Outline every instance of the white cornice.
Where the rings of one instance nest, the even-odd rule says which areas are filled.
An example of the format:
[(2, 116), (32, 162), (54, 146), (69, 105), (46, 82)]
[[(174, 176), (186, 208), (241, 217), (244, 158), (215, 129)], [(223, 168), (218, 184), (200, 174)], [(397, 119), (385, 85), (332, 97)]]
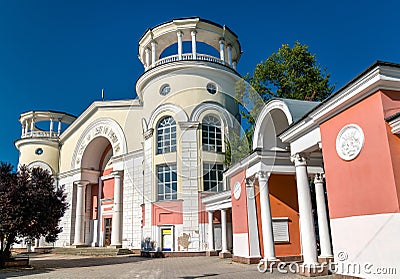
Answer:
[(389, 120), (389, 124), (391, 128), (392, 133), (395, 134), (400, 134), (400, 116), (390, 121)]
[(225, 191), (213, 194), (207, 196), (202, 198), (202, 203), (206, 205), (217, 203), (225, 202), (231, 199), (231, 193), (230, 189)]
[(384, 66), (377, 65), (368, 72), (356, 79), (342, 90), (338, 92), (318, 106), (304, 118), (291, 126), (280, 135), (279, 136), (283, 142), (292, 142), (304, 134), (318, 126), (322, 123), (338, 114), (379, 90), (400, 90), (400, 69), (383, 65)]
[(133, 99), (131, 100), (126, 100), (104, 101), (95, 101), (81, 114), (79, 116), (60, 136), (60, 140), (61, 142), (77, 129), (83, 123), (91, 116), (95, 114), (99, 109), (112, 109), (112, 110), (124, 108), (129, 108), (134, 107), (143, 108), (138, 99)]

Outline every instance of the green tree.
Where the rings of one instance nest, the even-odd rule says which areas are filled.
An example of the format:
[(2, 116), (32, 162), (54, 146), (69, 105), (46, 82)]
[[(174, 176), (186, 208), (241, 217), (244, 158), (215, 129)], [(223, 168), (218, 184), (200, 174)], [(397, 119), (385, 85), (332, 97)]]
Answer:
[[(310, 53), (307, 45), (302, 45), (297, 41), (292, 48), (287, 44), (283, 44), (281, 48), (270, 56), (264, 61), (257, 64), (253, 73), (245, 75), (243, 80), (237, 82), (235, 89), (235, 98), (241, 107), (242, 123), (245, 127), (245, 135), (232, 135), (233, 139), (231, 143), (231, 148), (232, 152), (236, 152), (235, 157), (242, 158), (249, 153), (244, 153), (239, 148), (232, 146), (232, 142), (240, 142), (244, 140), (249, 141), (248, 145), (251, 149), (255, 122), (259, 113), (266, 102), (273, 97), (313, 101), (321, 101), (330, 95), (334, 89), (334, 85), (331, 85), (329, 79), (331, 75), (327, 73), (326, 68), (321, 68), (317, 62), (315, 54)], [(235, 163), (232, 158), (232, 163)]]
[(0, 264), (4, 258), (10, 257), (12, 244), (17, 243), (22, 238), (38, 238), (44, 235), (47, 242), (55, 242), (59, 233), (63, 230), (59, 226), (59, 222), (68, 207), (63, 187), (55, 188), (53, 176), (46, 170), (39, 168), (34, 168), (30, 169), (22, 165), (17, 173), (13, 172), (13, 167), (9, 164), (0, 162), (0, 243), (1, 247), (0, 254)]

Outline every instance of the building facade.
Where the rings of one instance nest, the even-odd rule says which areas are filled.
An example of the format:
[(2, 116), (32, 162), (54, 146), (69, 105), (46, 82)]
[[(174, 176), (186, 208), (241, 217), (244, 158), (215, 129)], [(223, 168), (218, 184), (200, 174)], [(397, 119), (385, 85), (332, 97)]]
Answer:
[[(70, 207), (61, 221), (63, 231), (54, 245), (59, 247), (106, 246), (141, 249), (150, 242), (156, 250), (177, 252), (206, 251), (210, 255), (231, 256), (238, 262), (268, 264), (281, 261), (301, 261), (304, 267), (334, 261), (342, 263), (335, 272), (343, 278), (396, 278), (393, 269), (400, 273), (400, 266), (397, 260), (400, 207), (399, 197), (400, 103), (400, 64), (377, 62), (321, 103), (277, 98), (266, 103), (257, 119), (253, 141), (253, 153), (226, 170), (225, 153), (230, 134), (240, 130), (240, 111), (234, 97), (236, 83), (242, 79), (235, 69), (242, 52), (237, 36), (228, 28), (200, 18), (187, 18), (173, 20), (147, 30), (139, 42), (139, 58), (145, 69), (136, 84), (137, 99), (94, 102), (78, 117), (55, 111), (31, 111), (21, 115), (22, 134), (15, 144), (20, 152), (19, 163), (48, 169), (55, 177), (57, 186), (65, 187)], [(365, 270), (365, 263), (373, 264), (374, 270)], [(322, 275), (308, 270), (305, 275)]]
[(229, 28), (198, 18), (174, 19), (148, 30), (139, 41), (139, 58), (145, 70), (136, 83), (137, 98), (130, 100), (94, 102), (77, 118), (64, 113), (48, 111), (32, 111), (21, 115), (22, 137), (15, 143), (20, 152), (19, 164), (44, 167), (56, 176), (57, 185), (65, 187), (70, 207), (61, 222), (63, 231), (55, 245), (63, 247), (94, 246), (110, 246), (140, 249), (143, 241), (148, 238), (159, 250), (170, 251), (203, 251), (207, 249), (207, 236), (208, 217), (201, 204), (201, 196), (226, 190), (226, 186), (223, 181), (225, 142), (230, 130), (237, 128), (239, 113), (234, 98), (234, 85), (241, 78), (235, 69), (241, 54), (240, 44), (236, 35)]

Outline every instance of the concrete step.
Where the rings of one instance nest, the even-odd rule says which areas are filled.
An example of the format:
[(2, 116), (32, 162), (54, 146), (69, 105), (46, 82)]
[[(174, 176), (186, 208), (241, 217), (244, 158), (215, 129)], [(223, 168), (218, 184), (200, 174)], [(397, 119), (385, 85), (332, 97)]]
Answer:
[(57, 254), (81, 255), (92, 256), (109, 256), (124, 255), (133, 254), (132, 250), (119, 248), (119, 249), (103, 247), (91, 247), (69, 248), (59, 248), (57, 247), (53, 249), (52, 253)]

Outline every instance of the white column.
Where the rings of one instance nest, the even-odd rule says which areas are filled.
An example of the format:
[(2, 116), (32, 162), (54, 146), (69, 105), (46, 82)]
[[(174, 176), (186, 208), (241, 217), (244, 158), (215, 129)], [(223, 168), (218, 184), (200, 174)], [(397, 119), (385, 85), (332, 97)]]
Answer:
[(299, 154), (295, 154), (292, 158), (295, 164), (296, 174), (296, 178), (298, 197), (299, 210), (300, 222), (301, 240), (304, 264), (313, 264), (317, 263), (317, 255), (316, 238), (313, 218), (312, 211), (311, 200), (311, 196), (307, 170), (306, 158)]
[(260, 199), (261, 219), (263, 240), (264, 256), (264, 260), (276, 260), (273, 235), (272, 218), (270, 205), (268, 184), (269, 174), (265, 172), (261, 171), (258, 174), (258, 178), (260, 195)]
[(228, 56), (228, 62), (229, 66), (233, 67), (232, 66), (232, 47), (229, 43), (227, 46)]
[(150, 64), (150, 51), (151, 53), (150, 49), (146, 48), (145, 51), (145, 67), (146, 71), (151, 65)]
[(98, 191), (97, 210), (97, 216), (98, 220), (97, 225), (97, 246), (104, 246), (100, 243), (101, 239), (101, 235), (102, 221), (101, 207), (101, 203), (103, 188), (103, 182), (101, 178), (102, 177), (99, 177), (98, 184)]
[(31, 136), (33, 136), (33, 132), (35, 123), (35, 121), (33, 117), (31, 120)]
[(60, 119), (59, 118), (58, 124), (58, 128), (57, 135), (60, 136), (61, 132), (61, 127), (62, 123)]
[(220, 47), (220, 58), (224, 64), (225, 62), (225, 43), (223, 38), (222, 37), (219, 41)]
[(54, 119), (50, 118), (50, 125), (49, 129), (50, 133), (50, 137), (52, 137), (53, 127), (53, 120)]
[(236, 70), (237, 63), (238, 62), (234, 61), (232, 63), (232, 68)]
[(75, 230), (74, 241), (73, 245), (77, 246), (78, 245), (83, 245), (85, 244), (84, 239), (84, 233), (85, 201), (85, 190), (87, 184), (89, 184), (85, 181), (77, 181), (76, 184), (77, 189), (76, 204), (76, 209)]
[(112, 173), (114, 176), (114, 203), (113, 210), (112, 225), (111, 242), (111, 246), (120, 247), (122, 246), (122, 209), (123, 211), (122, 204), (122, 192), (121, 173), (117, 171)]
[(21, 138), (24, 137), (25, 133), (25, 129), (24, 122), (21, 123), (22, 128), (21, 133)]
[(24, 136), (27, 136), (28, 135), (28, 131), (29, 127), (28, 121), (25, 121), (25, 131)]
[(177, 33), (178, 45), (178, 59), (181, 60), (182, 60), (182, 35), (183, 35), (182, 31), (178, 31)]
[(227, 214), (226, 209), (221, 209), (221, 220), (222, 238), (222, 253), (228, 253), (229, 251), (228, 252), (227, 234)]
[(321, 257), (332, 257), (333, 255), (331, 245), (331, 239), (329, 231), (328, 218), (326, 207), (325, 193), (323, 181), (323, 174), (316, 174), (314, 178), (315, 191), (316, 195), (316, 200), (318, 220), (319, 235), (320, 239)]
[(213, 251), (214, 249), (214, 244), (213, 227), (213, 211), (208, 211), (208, 249), (209, 251)]
[(196, 59), (197, 53), (196, 39), (196, 35), (197, 31), (196, 30), (192, 30), (191, 33), (192, 50), (192, 52), (193, 59)]
[(152, 41), (151, 44), (152, 60), (152, 67), (156, 66), (155, 65), (156, 59), (157, 56), (156, 55), (156, 47), (157, 43), (154, 41)]

